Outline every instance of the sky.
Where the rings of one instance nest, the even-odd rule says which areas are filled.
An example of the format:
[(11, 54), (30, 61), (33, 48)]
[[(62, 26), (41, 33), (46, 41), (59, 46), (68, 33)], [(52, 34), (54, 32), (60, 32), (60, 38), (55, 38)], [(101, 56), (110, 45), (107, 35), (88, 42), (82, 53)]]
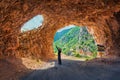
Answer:
[(35, 28), (37, 28), (41, 26), (43, 21), (44, 20), (42, 15), (38, 15), (34, 17), (28, 21), (22, 26), (21, 31), (21, 32), (31, 30)]
[(75, 25), (68, 25), (70, 26), (66, 26), (63, 28), (58, 30), (57, 32), (60, 32), (64, 30), (69, 29), (75, 27)]
[[(41, 26), (44, 20), (42, 15), (38, 15), (34, 17), (28, 21), (24, 24), (23, 25), (21, 29), (21, 33), (22, 32), (34, 29), (35, 28), (37, 28)], [(60, 32), (66, 29), (69, 29), (75, 27), (75, 25), (68, 25), (70, 26), (66, 26), (63, 28), (58, 30), (57, 32)]]

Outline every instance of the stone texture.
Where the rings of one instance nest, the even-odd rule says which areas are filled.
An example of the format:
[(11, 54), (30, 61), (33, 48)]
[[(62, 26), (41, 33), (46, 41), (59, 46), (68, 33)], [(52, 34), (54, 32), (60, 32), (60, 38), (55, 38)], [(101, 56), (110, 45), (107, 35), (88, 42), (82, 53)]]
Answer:
[(44, 36), (42, 38), (42, 34), (40, 30), (41, 29), (35, 29), (30, 31), (29, 31), (21, 33), (20, 35), (19, 33), (19, 44), (20, 44), (18, 48), (17, 48), (15, 52), (18, 54), (15, 56), (20, 56), (32, 58), (38, 58), (46, 60), (45, 59), (53, 58), (54, 56), (53, 52), (51, 52), (52, 50), (52, 45), (50, 50), (50, 46), (47, 45), (51, 45), (53, 44), (49, 44), (51, 43), (47, 41), (52, 41), (52, 38)]
[[(49, 56), (53, 55), (53, 50), (52, 46), (53, 42), (53, 38), (57, 30), (64, 27), (64, 26), (72, 24), (80, 26), (87, 26), (90, 33), (94, 36), (96, 43), (103, 44), (106, 48), (106, 54), (111, 55), (119, 56), (120, 54), (119, 50), (120, 48), (120, 0), (0, 0), (0, 56), (5, 55), (5, 56), (9, 55), (22, 56), (29, 57), (27, 56), (31, 55), (37, 58), (49, 58)], [(40, 14), (44, 16), (44, 21), (43, 25), (39, 29), (34, 32), (34, 31), (23, 34), (20, 33), (20, 29), (24, 23), (33, 17)], [(22, 46), (24, 46), (26, 50), (21, 51)], [(27, 43), (26, 40), (30, 40)]]

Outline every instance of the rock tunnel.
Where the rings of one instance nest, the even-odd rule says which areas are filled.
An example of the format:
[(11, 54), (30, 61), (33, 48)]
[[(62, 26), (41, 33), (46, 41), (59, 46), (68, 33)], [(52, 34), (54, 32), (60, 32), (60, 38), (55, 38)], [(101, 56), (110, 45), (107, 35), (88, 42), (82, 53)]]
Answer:
[[(97, 44), (100, 44), (105, 46), (105, 51), (107, 55), (107, 57), (113, 56), (118, 57), (120, 57), (120, 6), (120, 0), (70, 0), (0, 0), (0, 56), (11, 56), (24, 57), (28, 57), (30, 56), (35, 58), (46, 59), (53, 58), (54, 56), (53, 51), (53, 47), (52, 47), (54, 36), (57, 30), (71, 24), (79, 26), (87, 26), (89, 32), (93, 35), (95, 40)], [(38, 29), (22, 33), (21, 32), (20, 30), (23, 24), (36, 15), (43, 15), (44, 19), (43, 25), (40, 27)]]

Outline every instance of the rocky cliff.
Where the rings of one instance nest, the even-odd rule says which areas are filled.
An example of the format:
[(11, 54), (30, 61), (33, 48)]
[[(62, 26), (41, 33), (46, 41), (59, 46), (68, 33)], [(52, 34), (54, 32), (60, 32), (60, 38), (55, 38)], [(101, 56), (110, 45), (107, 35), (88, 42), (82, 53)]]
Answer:
[[(88, 29), (90, 33), (94, 36), (96, 43), (103, 45), (106, 47), (106, 53), (109, 55), (120, 56), (120, 51), (119, 53), (120, 45), (120, 0), (0, 0), (0, 50), (0, 55), (3, 56), (15, 55), (16, 56), (26, 56), (27, 58), (28, 54), (30, 54), (35, 57), (40, 58), (48, 58), (50, 57), (48, 56), (53, 54), (53, 50), (52, 46), (53, 42), (53, 38), (57, 30), (67, 25), (74, 24), (74, 25), (83, 26), (87, 26)], [(38, 14), (43, 15), (44, 19), (44, 22), (42, 26), (37, 30), (29, 33), (29, 32), (24, 34), (23, 32), (21, 35), (20, 29), (24, 23), (30, 19)], [(24, 46), (26, 47), (24, 48), (28, 50), (22, 50), (21, 47)], [(30, 42), (26, 42), (26, 40), (28, 41)], [(22, 44), (19, 42), (23, 42)]]

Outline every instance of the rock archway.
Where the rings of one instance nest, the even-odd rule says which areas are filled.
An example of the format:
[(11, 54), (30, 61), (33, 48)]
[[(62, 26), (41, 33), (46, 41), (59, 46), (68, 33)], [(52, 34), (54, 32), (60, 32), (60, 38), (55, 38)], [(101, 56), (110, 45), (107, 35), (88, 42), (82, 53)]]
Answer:
[[(27, 0), (1, 0), (0, 3), (0, 13), (1, 17), (0, 22), (0, 52), (1, 56), (3, 55), (7, 56), (5, 55), (27, 56), (31, 55), (35, 57), (42, 58), (50, 58), (49, 56), (53, 57), (52, 44), (54, 35), (56, 31), (64, 26), (71, 24), (77, 25), (80, 26), (88, 26), (89, 32), (91, 32), (95, 38), (96, 42), (105, 46), (106, 48), (106, 54), (107, 52), (109, 56), (110, 55), (120, 56), (120, 51), (119, 53), (120, 45), (120, 0), (109, 0), (111, 1), (105, 0), (77, 0), (73, 1), (67, 0), (31, 0), (33, 1)], [(44, 17), (44, 22), (42, 26), (38, 30), (34, 31), (27, 32), (23, 34), (20, 34), (20, 29), (21, 27), (24, 23), (25, 22), (33, 17), (38, 14), (42, 14)], [(30, 52), (33, 52), (31, 53), (25, 54), (20, 52), (21, 47), (20, 40), (27, 39), (25, 38), (29, 39), (29, 42), (24, 44), (29, 45), (25, 48)], [(30, 45), (32, 46), (30, 48), (29, 44)], [(27, 37), (23, 36), (26, 35)]]

